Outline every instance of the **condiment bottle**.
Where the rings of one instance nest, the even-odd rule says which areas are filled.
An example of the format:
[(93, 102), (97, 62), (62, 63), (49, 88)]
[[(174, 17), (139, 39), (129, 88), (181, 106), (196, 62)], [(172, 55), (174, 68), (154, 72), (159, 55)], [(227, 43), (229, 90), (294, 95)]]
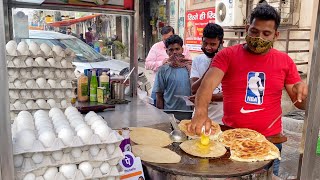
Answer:
[(99, 87), (105, 87), (105, 93), (106, 97), (104, 98), (109, 98), (110, 94), (110, 79), (106, 72), (102, 72), (102, 74), (99, 78), (99, 83), (100, 81)]
[(92, 72), (90, 84), (90, 102), (96, 102), (97, 100), (97, 91), (98, 83), (96, 75), (96, 71), (94, 70), (92, 70)]
[(89, 92), (88, 94), (88, 78), (83, 72), (80, 77), (78, 79), (78, 84), (77, 82), (78, 86), (77, 89), (78, 101), (83, 102), (84, 102), (88, 101), (89, 97), (88, 96)]

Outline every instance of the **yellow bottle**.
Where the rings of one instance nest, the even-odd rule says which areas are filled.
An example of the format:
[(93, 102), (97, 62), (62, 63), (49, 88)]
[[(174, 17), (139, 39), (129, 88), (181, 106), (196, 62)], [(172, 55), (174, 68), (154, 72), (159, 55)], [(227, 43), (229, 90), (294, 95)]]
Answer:
[(89, 98), (88, 93), (89, 95), (88, 90), (88, 78), (83, 72), (80, 77), (79, 76), (78, 81), (77, 85), (78, 85), (77, 89), (78, 101), (83, 102), (89, 101), (88, 100)]

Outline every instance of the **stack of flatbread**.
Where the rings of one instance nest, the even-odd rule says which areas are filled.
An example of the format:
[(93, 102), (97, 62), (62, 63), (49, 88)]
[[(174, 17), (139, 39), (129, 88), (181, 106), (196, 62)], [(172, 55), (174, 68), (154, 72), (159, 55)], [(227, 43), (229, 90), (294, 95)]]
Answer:
[[(200, 138), (200, 137), (194, 134), (190, 133), (187, 129), (188, 126), (191, 122), (191, 120), (182, 120), (178, 125), (181, 131), (182, 131), (191, 139), (196, 139)], [(222, 132), (219, 124), (214, 122), (212, 122), (211, 129), (211, 133), (209, 138), (212, 140), (217, 140), (219, 136)]]
[(139, 145), (136, 145), (132, 146), (132, 151), (134, 155), (141, 158), (141, 160), (149, 162), (158, 163), (176, 163), (180, 162), (181, 158), (178, 154), (166, 148), (162, 148), (172, 144), (169, 134), (163, 131), (156, 129), (144, 127), (133, 127), (135, 128), (130, 128), (130, 139), (135, 143)]
[(225, 146), (230, 148), (231, 156), (229, 158), (238, 161), (245, 162), (266, 161), (264, 160), (280, 159), (280, 153), (277, 147), (266, 139), (263, 135), (253, 130), (242, 128), (237, 129), (233, 129), (225, 131), (220, 135), (219, 140)]

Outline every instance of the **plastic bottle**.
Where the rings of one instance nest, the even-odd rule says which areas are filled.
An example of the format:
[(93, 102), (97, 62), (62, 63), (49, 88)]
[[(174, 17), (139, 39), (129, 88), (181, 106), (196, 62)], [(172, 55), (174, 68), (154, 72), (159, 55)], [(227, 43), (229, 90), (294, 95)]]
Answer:
[(89, 92), (88, 91), (88, 78), (83, 72), (80, 77), (78, 79), (77, 85), (78, 85), (77, 89), (78, 101), (83, 102), (84, 102), (88, 101), (89, 97), (88, 96)]
[(96, 102), (97, 100), (97, 91), (98, 83), (96, 75), (96, 71), (94, 70), (92, 70), (92, 72), (90, 84), (90, 102)]
[(119, 146), (120, 146), (120, 147), (122, 151), (123, 152), (127, 151), (131, 151), (130, 136), (130, 132), (129, 128), (122, 128), (122, 136), (124, 139)]
[(105, 91), (106, 98), (109, 98), (110, 94), (110, 79), (106, 72), (102, 72), (102, 74), (99, 78), (99, 83), (100, 81), (99, 87), (105, 87), (106, 89), (106, 93)]

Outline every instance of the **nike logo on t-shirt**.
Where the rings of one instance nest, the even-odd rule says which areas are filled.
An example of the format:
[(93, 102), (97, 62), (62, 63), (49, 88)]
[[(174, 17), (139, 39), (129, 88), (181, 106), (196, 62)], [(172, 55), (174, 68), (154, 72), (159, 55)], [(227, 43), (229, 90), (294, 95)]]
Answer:
[(263, 110), (264, 110), (264, 108), (262, 109), (256, 109), (250, 110), (246, 110), (242, 107), (240, 111), (242, 114), (246, 114), (256, 112)]

